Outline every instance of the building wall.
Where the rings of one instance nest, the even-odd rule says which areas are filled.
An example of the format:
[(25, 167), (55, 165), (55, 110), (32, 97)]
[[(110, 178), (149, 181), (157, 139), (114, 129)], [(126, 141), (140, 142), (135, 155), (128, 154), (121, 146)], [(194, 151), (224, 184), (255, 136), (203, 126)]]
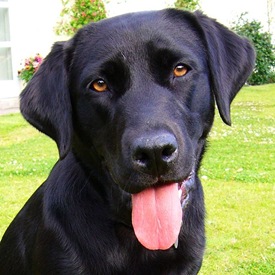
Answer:
[(61, 9), (61, 1), (57, 0), (6, 0), (4, 3), (8, 6), (9, 12), (10, 36), (10, 40), (12, 55), (12, 66), (13, 80), (0, 80), (0, 98), (6, 98), (18, 96), (21, 88), (21, 84), (17, 76), (17, 72), (21, 67), (20, 63), (23, 63), (25, 58), (35, 55), (37, 52), (44, 56), (48, 53), (54, 41), (58, 39), (55, 35), (53, 29), (59, 17)]

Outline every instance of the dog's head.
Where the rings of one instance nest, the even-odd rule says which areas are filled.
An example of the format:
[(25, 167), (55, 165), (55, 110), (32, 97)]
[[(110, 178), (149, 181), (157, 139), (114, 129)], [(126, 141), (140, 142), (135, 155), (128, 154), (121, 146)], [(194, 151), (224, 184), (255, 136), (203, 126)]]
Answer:
[[(213, 122), (215, 101), (224, 123), (230, 124), (230, 105), (233, 99), (253, 69), (254, 59), (254, 51), (249, 42), (230, 31), (215, 21), (198, 12), (194, 14), (175, 10), (165, 10), (124, 15), (88, 25), (82, 29), (69, 42), (57, 43), (21, 95), (21, 110), (25, 118), (37, 128), (55, 140), (59, 149), (60, 157), (64, 158), (71, 149), (87, 162), (103, 162), (113, 181), (124, 191), (134, 194), (158, 186), (165, 188), (176, 183), (182, 195), (182, 202), (186, 197), (186, 190), (196, 183), (193, 179), (203, 153), (206, 138)], [(173, 188), (165, 191), (173, 192)]]

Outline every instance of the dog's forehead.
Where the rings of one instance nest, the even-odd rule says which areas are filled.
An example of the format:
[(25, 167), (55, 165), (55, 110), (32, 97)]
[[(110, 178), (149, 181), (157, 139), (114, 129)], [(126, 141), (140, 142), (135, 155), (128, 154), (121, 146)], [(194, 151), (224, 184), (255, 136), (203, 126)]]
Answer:
[[(159, 47), (169, 48), (172, 44), (174, 49), (178, 44), (181, 45), (197, 46), (198, 35), (193, 28), (190, 28), (190, 23), (182, 16), (181, 20), (176, 19), (166, 11), (143, 12), (128, 14), (107, 19), (101, 21), (87, 26), (80, 32), (81, 41), (84, 41), (79, 49), (81, 52), (86, 50), (91, 52), (96, 50), (97, 54), (97, 58), (100, 54), (103, 56), (112, 53), (119, 53), (123, 52), (122, 50), (138, 54), (147, 44), (152, 42)], [(85, 50), (82, 46), (85, 43)]]

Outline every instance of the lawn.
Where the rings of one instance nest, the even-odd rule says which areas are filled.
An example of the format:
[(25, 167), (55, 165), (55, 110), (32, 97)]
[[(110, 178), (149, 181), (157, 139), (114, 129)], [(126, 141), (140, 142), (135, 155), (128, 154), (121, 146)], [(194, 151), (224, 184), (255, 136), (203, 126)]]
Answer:
[[(233, 274), (275, 274), (275, 140), (275, 85), (270, 85), (251, 87), (245, 87), (237, 97), (232, 106), (232, 127), (225, 126), (217, 114), (209, 140), (209, 146), (200, 173), (204, 187), (207, 213), (206, 227), (207, 233), (207, 247), (204, 262), (200, 274), (210, 275)], [(25, 122), (20, 114), (0, 116), (0, 238), (15, 215), (34, 191), (45, 179), (58, 157), (56, 146), (50, 139), (39, 133)]]

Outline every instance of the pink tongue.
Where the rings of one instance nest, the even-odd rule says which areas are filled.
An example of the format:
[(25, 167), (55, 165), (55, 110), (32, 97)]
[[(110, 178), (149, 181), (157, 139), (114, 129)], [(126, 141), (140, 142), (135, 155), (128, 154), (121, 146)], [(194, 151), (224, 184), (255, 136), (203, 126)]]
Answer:
[(132, 194), (132, 222), (135, 234), (141, 244), (148, 249), (153, 250), (159, 250), (157, 249), (165, 250), (170, 248), (176, 241), (180, 231), (182, 220), (182, 210), (178, 193), (178, 183), (173, 183), (173, 184), (162, 186), (155, 188), (149, 188), (137, 194)]

